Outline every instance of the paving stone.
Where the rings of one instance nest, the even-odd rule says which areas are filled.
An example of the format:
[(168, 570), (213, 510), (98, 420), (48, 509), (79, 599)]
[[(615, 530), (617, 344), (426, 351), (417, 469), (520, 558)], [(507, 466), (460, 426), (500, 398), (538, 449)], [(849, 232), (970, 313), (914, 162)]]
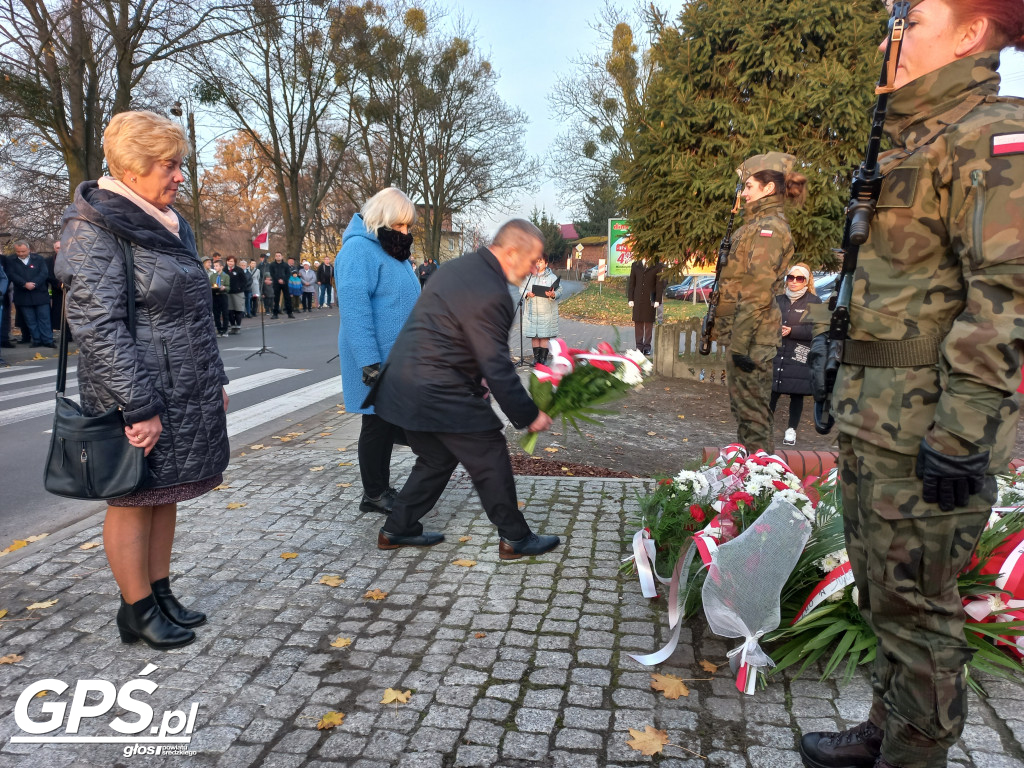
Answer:
[(540, 733), (550, 733), (554, 726), (558, 711), (552, 710), (529, 708), (519, 708), (515, 714), (515, 724), (520, 731)]

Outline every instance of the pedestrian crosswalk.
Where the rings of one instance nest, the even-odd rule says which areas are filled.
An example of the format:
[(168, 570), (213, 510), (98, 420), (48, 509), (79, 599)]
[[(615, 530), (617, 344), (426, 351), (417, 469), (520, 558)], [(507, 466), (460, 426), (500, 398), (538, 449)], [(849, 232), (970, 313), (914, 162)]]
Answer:
[[(273, 368), (248, 375), (232, 378), (226, 389), (233, 402), (228, 414), (228, 433), (233, 436), (257, 427), (328, 398), (338, 397), (342, 390), (340, 377), (335, 374), (312, 384), (310, 376), (323, 376), (327, 371), (316, 372), (305, 368)], [(56, 369), (29, 371), (37, 366), (21, 366), (0, 371), (0, 428), (43, 417), (51, 417), (53, 413)], [(69, 367), (67, 395), (78, 402), (76, 367)], [(298, 386), (282, 394), (281, 383), (293, 379)], [(258, 396), (262, 387), (273, 394), (262, 399)], [(255, 393), (241, 399), (234, 399), (244, 393)], [(228, 366), (226, 370), (231, 371), (237, 368)]]

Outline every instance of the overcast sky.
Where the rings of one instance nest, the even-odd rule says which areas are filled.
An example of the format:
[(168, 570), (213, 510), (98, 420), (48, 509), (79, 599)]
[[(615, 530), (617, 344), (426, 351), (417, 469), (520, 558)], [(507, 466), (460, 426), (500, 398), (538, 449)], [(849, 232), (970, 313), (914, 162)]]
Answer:
[[(579, 54), (592, 52), (599, 40), (588, 24), (596, 18), (601, 5), (600, 0), (517, 0), (513, 2), (495, 2), (491, 0), (444, 0), (445, 7), (460, 8), (476, 25), (480, 47), (484, 51), (490, 50), (490, 61), (500, 74), (498, 89), (505, 100), (525, 111), (530, 118), (526, 141), (528, 151), (543, 158), (561, 129), (549, 113), (547, 97), (559, 75), (570, 72), (572, 60)], [(536, 196), (520, 200), (514, 215), (528, 215), (534, 205), (544, 208), (560, 222), (568, 222), (573, 212), (561, 206), (554, 182), (546, 181)], [(1004, 94), (1024, 96), (1024, 54), (1014, 52), (1003, 57)], [(659, 7), (670, 11), (669, 17), (674, 20), (684, 4), (684, 0), (654, 0)], [(494, 223), (504, 220), (506, 215), (498, 215)]]

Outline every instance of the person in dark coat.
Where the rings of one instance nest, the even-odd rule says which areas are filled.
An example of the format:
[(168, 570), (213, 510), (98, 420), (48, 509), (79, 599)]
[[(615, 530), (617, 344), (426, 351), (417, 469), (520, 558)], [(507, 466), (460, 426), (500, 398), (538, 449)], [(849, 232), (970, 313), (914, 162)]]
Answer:
[(789, 418), (783, 441), (783, 445), (796, 445), (796, 431), (803, 413), (804, 397), (811, 394), (811, 375), (807, 360), (813, 333), (813, 325), (806, 317), (806, 312), (810, 305), (822, 303), (814, 292), (813, 277), (810, 269), (805, 263), (798, 263), (787, 272), (785, 292), (775, 297), (782, 314), (782, 344), (774, 360), (772, 390), (770, 400), (770, 410), (774, 414), (779, 400), (784, 393), (790, 395)]
[(64, 292), (63, 285), (56, 276), (55, 263), (60, 249), (60, 242), (58, 238), (53, 244), (54, 254), (43, 258), (49, 271), (47, 283), (50, 291), (50, 322), (52, 330), (59, 330), (61, 325), (61, 319), (63, 308)]
[[(6, 296), (9, 285), (9, 281), (4, 270), (3, 265), (4, 260), (0, 258), (0, 296)], [(0, 367), (9, 367), (9, 365), (3, 358), (0, 352)]]
[(537, 408), (520, 381), (508, 354), (508, 336), (515, 310), (507, 284), (520, 285), (543, 254), (543, 233), (527, 220), (514, 219), (501, 226), (492, 245), (449, 262), (429, 279), (367, 398), (379, 417), (402, 428), (417, 460), (378, 535), (378, 549), (433, 545), (445, 540), (441, 532), (425, 532), (419, 521), (437, 503), (458, 463), (465, 465), (489, 518), (500, 533), (499, 558), (514, 559), (551, 550), (561, 542), (557, 536), (539, 536), (532, 532), (519, 508), (515, 483), (501, 421), (495, 414), (488, 396), (491, 392), (514, 426), (538, 432), (549, 428), (552, 419)]
[[(80, 184), (64, 216), (57, 275), (67, 287), (66, 318), (79, 346), (78, 375), (82, 410), (90, 416), (121, 408), (130, 444), (146, 451), (149, 478), (144, 488), (108, 502), (103, 534), (105, 552), (122, 596), (116, 622), (123, 643), (142, 640), (155, 650), (184, 646), (196, 638), (192, 628), (206, 622), (205, 614), (184, 608), (170, 591), (169, 572), (178, 502), (200, 496), (220, 484), (230, 453), (226, 420), (228, 379), (218, 350), (212, 315), (212, 294), (189, 226), (171, 206), (183, 178), (180, 166), (189, 146), (181, 125), (153, 112), (125, 111), (114, 116), (104, 132), (103, 148), (111, 176)], [(133, 290), (137, 309), (134, 335), (127, 321), (127, 291)], [(127, 275), (125, 248), (131, 245), (135, 275)]]
[(632, 318), (634, 323), (636, 348), (646, 355), (652, 354), (653, 329), (656, 318), (657, 309), (661, 304), (666, 286), (666, 281), (660, 276), (664, 266), (656, 259), (652, 262), (646, 264), (637, 258), (632, 264), (627, 285), (627, 297), (629, 305), (632, 309)]
[(291, 296), (289, 290), (289, 281), (291, 274), (290, 266), (284, 261), (282, 252), (275, 252), (274, 261), (270, 263), (268, 271), (273, 280), (274, 292), (273, 313), (272, 317), (276, 319), (279, 315), (280, 306), (282, 302), (289, 318), (294, 318)]
[(24, 318), (30, 334), (33, 347), (55, 347), (50, 320), (50, 299), (48, 284), (49, 271), (42, 256), (30, 252), (28, 242), (19, 241), (14, 244), (15, 256), (8, 261), (8, 277), (14, 288), (13, 300), (19, 315)]

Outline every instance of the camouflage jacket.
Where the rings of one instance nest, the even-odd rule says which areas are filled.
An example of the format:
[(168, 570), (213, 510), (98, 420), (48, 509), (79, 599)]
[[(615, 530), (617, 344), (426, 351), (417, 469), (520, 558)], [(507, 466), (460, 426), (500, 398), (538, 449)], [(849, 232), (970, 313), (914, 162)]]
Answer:
[(721, 273), (719, 288), (720, 294), (716, 326), (718, 343), (728, 346), (731, 353), (746, 355), (754, 345), (781, 346), (781, 315), (775, 297), (784, 291), (784, 278), (792, 263), (795, 251), (781, 196), (774, 195), (747, 205), (745, 212), (746, 223), (735, 233), (727, 262)]
[(897, 453), (916, 455), (922, 436), (937, 450), (955, 456), (991, 450), (991, 471), (1004, 470), (1014, 441), (1018, 409), (1013, 395), (1020, 381), (1024, 325), (1024, 101), (999, 97), (998, 53), (990, 52), (962, 59), (915, 80), (893, 93), (885, 129), (896, 147), (882, 156), (883, 186), (868, 242), (862, 247), (852, 290), (850, 339), (870, 342), (918, 339), (917, 343), (934, 340), (936, 364), (900, 367), (870, 367), (843, 363), (832, 400), (840, 430)]

